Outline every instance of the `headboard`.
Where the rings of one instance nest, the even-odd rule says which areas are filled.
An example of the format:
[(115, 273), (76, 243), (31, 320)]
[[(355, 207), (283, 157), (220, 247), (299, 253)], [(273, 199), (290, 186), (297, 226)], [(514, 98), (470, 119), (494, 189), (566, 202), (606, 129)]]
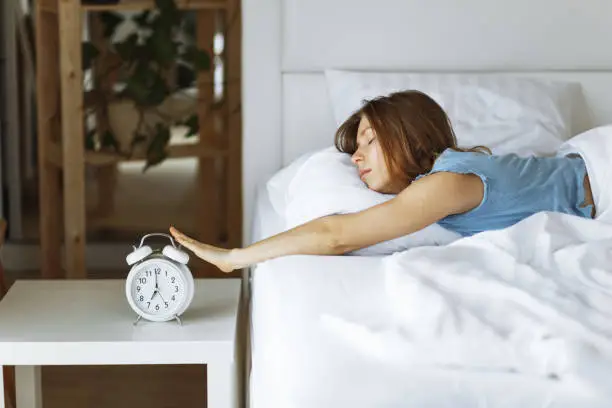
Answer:
[(605, 0), (578, 1), (574, 0), (516, 0), (510, 1), (468, 0), (242, 0), (243, 182), (243, 201), (244, 243), (249, 242), (254, 199), (257, 186), (264, 182), (278, 170), (302, 153), (331, 145), (335, 128), (323, 73), (326, 68), (415, 72), (492, 72), (581, 82), (590, 113), (589, 123), (593, 126), (612, 123), (612, 49), (609, 45), (612, 37), (612, 2)]

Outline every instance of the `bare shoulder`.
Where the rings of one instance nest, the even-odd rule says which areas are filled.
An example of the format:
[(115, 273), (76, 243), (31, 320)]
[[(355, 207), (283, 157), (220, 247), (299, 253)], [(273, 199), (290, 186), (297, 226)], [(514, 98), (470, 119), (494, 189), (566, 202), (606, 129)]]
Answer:
[(421, 199), (429, 205), (431, 205), (443, 207), (443, 211), (448, 214), (457, 214), (466, 212), (478, 206), (482, 201), (484, 194), (484, 183), (477, 174), (464, 174), (443, 171), (428, 175), (414, 182), (399, 194), (398, 197), (407, 200)]

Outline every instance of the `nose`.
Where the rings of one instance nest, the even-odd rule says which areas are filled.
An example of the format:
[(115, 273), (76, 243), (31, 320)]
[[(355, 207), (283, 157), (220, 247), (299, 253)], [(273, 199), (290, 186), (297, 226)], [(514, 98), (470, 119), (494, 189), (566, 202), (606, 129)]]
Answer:
[(363, 155), (357, 150), (351, 157), (351, 161), (356, 165), (361, 161), (363, 160)]

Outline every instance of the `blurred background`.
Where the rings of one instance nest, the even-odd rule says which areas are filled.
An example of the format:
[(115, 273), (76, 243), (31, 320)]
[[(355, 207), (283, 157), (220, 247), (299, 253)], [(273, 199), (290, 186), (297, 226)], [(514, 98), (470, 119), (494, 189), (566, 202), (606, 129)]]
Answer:
[[(200, 240), (223, 247), (241, 245), (240, 154), (240, 16), (238, 3), (222, 0), (191, 1), (185, 8), (181, 0), (84, 0), (76, 6), (83, 17), (79, 20), (60, 22), (55, 11), (57, 0), (5, 0), (2, 5), (2, 46), (1, 171), (0, 211), (7, 224), (3, 260), (8, 271), (52, 277), (78, 277), (90, 274), (126, 275), (125, 254), (148, 232), (166, 232), (171, 224)], [(61, 63), (76, 55), (80, 55), (81, 81), (66, 80)], [(215, 268), (195, 259), (189, 264), (197, 276), (221, 276)], [(62, 40), (62, 30), (74, 37)], [(71, 231), (67, 242), (65, 231)]]

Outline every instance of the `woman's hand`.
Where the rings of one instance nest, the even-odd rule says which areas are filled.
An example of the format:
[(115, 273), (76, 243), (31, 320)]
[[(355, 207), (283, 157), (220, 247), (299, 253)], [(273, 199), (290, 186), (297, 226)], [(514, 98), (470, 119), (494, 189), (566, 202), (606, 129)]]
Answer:
[(232, 261), (231, 250), (220, 248), (202, 243), (187, 236), (179, 231), (175, 227), (170, 227), (169, 231), (176, 241), (180, 244), (193, 252), (198, 257), (209, 263), (213, 264), (222, 271), (228, 273), (236, 269), (240, 269), (242, 267)]

